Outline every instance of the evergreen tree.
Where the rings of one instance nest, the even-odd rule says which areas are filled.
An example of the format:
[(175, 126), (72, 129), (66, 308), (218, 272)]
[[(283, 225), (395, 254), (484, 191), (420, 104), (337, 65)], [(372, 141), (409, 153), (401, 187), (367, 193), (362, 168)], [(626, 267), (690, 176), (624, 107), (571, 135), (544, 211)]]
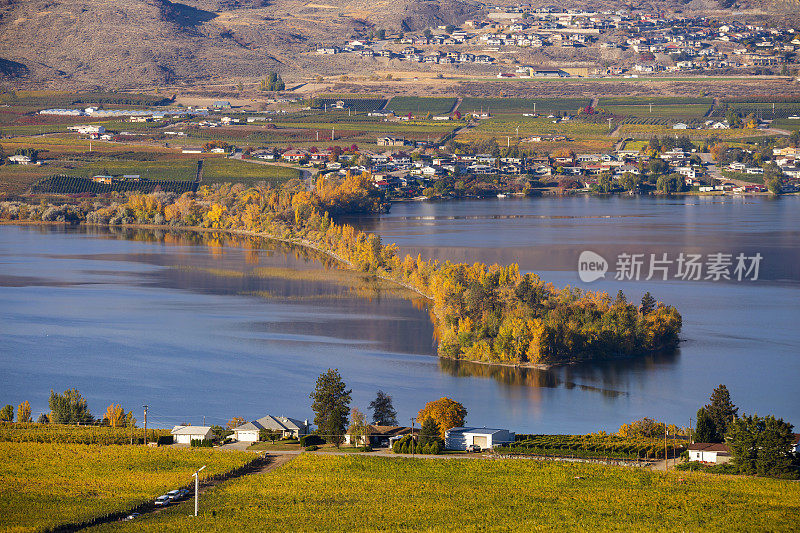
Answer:
[(337, 369), (329, 369), (318, 377), (315, 389), (309, 396), (313, 400), (312, 409), (315, 414), (314, 422), (318, 427), (319, 433), (328, 441), (339, 447), (344, 439), (344, 432), (347, 425), (349, 408), (352, 390), (348, 390)]
[(728, 428), (737, 415), (738, 409), (731, 401), (729, 392), (725, 385), (720, 384), (713, 392), (710, 398), (710, 404), (704, 407), (713, 421), (718, 437), (718, 442), (722, 442), (724, 438)]
[(714, 442), (720, 442), (714, 423), (705, 408), (700, 408), (697, 413), (697, 420), (694, 438), (695, 442), (705, 443)]
[(41, 413), (37, 419), (36, 423), (41, 424), (49, 424), (50, 422), (48, 415), (44, 413)]
[(657, 303), (655, 298), (647, 291), (643, 296), (641, 302), (641, 312), (643, 315), (647, 315), (655, 309)]
[(743, 416), (730, 424), (730, 445), (733, 457), (733, 462), (740, 474), (757, 475), (786, 478), (798, 478), (798, 465), (796, 456), (791, 452), (794, 439), (792, 425), (772, 416), (761, 418), (757, 416)]
[(14, 410), (12, 405), (8, 404), (0, 409), (0, 421), (7, 422), (13, 422), (14, 416)]
[(419, 441), (422, 446), (427, 445), (433, 442), (438, 442), (440, 435), (440, 430), (439, 425), (433, 417), (429, 417), (424, 420), (419, 436)]
[(393, 409), (392, 397), (381, 390), (377, 391), (376, 398), (369, 405), (369, 409), (373, 411), (373, 424), (380, 425), (387, 425), (394, 426), (398, 425), (397, 418), (396, 419), (397, 414), (394, 408)]

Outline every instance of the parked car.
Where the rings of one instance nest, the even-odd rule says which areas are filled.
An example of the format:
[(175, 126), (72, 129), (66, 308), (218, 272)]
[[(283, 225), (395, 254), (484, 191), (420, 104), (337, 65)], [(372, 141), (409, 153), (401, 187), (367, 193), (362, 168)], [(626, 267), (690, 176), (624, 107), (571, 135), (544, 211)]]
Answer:
[(154, 505), (159, 506), (166, 506), (172, 503), (172, 498), (169, 496), (165, 494), (160, 496), (155, 499), (154, 504)]
[(140, 513), (133, 512), (124, 518), (123, 517), (123, 521), (128, 521), (133, 520), (139, 516), (140, 516)]
[(181, 490), (172, 490), (165, 494), (170, 498), (171, 501), (177, 501), (181, 499), (181, 494), (182, 496)]
[(466, 450), (467, 452), (471, 452), (480, 453), (481, 451), (481, 447), (478, 445), (477, 445), (471, 444), (473, 445), (469, 445)]

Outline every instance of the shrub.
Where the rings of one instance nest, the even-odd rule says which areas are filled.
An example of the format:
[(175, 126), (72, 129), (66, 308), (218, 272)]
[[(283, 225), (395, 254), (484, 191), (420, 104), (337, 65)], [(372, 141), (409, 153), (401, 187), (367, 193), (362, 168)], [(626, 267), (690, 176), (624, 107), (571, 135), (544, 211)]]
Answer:
[(170, 445), (174, 443), (174, 436), (172, 435), (159, 435), (157, 438), (157, 445), (159, 446)]
[(192, 439), (190, 442), (190, 447), (213, 447), (214, 440), (210, 439)]
[(319, 446), (315, 445), (309, 445), (304, 448), (305, 451), (315, 451), (319, 449)]
[(326, 441), (318, 435), (310, 434), (312, 435), (305, 435), (299, 439), (299, 444), (303, 447), (314, 445), (320, 445), (325, 444)]

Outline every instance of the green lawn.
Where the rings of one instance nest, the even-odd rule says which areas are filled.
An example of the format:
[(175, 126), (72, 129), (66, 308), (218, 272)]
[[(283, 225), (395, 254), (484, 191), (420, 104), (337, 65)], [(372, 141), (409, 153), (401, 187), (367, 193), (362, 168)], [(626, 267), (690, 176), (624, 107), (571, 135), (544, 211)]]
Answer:
[(115, 512), (123, 511), (154, 498), (165, 492), (188, 484), (194, 471), (201, 466), (208, 465), (203, 474), (207, 476), (226, 472), (245, 464), (254, 458), (253, 454), (242, 452), (227, 452), (198, 448), (152, 448), (141, 446), (106, 446), (75, 444), (23, 443), (0, 442), (0, 530), (17, 532), (38, 531)]
[(800, 493), (795, 482), (741, 477), (731, 477), (683, 472), (665, 474), (629, 468), (523, 460), (398, 459), (363, 456), (329, 456), (305, 453), (287, 465), (269, 473), (243, 477), (224, 483), (202, 498), (200, 517), (192, 517), (189, 502), (130, 522), (100, 527), (104, 531), (222, 531), (234, 523), (243, 531), (477, 531), (790, 531), (795, 530), (800, 507)]

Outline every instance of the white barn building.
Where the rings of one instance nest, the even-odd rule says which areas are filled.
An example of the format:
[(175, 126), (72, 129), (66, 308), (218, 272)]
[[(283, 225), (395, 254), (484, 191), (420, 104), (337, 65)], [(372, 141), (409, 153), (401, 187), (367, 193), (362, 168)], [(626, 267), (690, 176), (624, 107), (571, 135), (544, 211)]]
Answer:
[(449, 429), (445, 433), (445, 450), (465, 450), (472, 445), (480, 447), (482, 449), (491, 449), (495, 446), (501, 444), (506, 444), (514, 442), (515, 434), (516, 433), (503, 429), (464, 427), (457, 427)]

